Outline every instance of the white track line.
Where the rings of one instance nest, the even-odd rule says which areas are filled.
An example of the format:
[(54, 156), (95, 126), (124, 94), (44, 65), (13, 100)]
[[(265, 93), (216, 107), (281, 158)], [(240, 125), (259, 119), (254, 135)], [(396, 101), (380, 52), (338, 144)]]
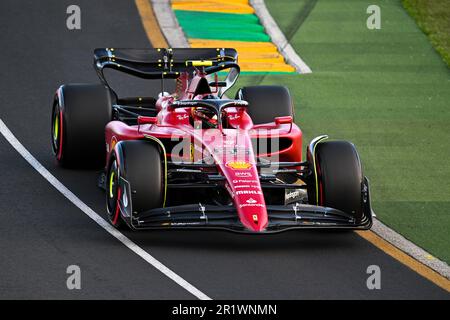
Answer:
[(189, 48), (190, 46), (181, 27), (180, 26), (174, 12), (171, 7), (171, 0), (149, 0), (154, 12), (159, 25), (168, 43), (171, 48)]
[(371, 231), (373, 232), (391, 244), (395, 247), (406, 253), (418, 261), (432, 269), (444, 277), (450, 280), (450, 266), (445, 262), (440, 260), (429, 253), (412, 242), (407, 239), (403, 236), (387, 226), (380, 221), (374, 217), (373, 225)]
[(302, 74), (310, 73), (312, 72), (310, 68), (301, 58), (296, 52), (290, 44), (271, 15), (266, 6), (264, 0), (250, 0), (249, 3), (254, 8), (255, 12), (264, 28), (266, 32), (270, 37), (272, 41), (277, 47), (280, 52), (284, 56), (288, 63), (295, 67), (298, 72)]
[(199, 299), (202, 300), (211, 300), (211, 298), (206, 295), (167, 267), (128, 238), (112, 226), (82, 201), (46, 169), (17, 139), (1, 119), (0, 120), (0, 132), (18, 153), (39, 173), (54, 187), (77, 207), (104, 229), (128, 248), (177, 284)]

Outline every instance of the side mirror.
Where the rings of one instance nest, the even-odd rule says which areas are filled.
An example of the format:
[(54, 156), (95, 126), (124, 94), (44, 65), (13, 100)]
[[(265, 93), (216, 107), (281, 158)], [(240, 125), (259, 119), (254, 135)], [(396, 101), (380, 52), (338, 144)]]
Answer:
[(209, 82), (209, 86), (212, 87), (226, 87), (227, 85), (228, 84), (224, 81), (213, 82), (215, 81), (211, 82)]
[(293, 120), (292, 116), (283, 116), (281, 117), (276, 117), (275, 119), (275, 123), (276, 125), (287, 124), (292, 124)]
[(156, 124), (157, 122), (157, 117), (142, 116), (138, 116), (137, 120), (138, 126), (138, 133), (140, 133), (140, 126), (144, 124)]
[(156, 124), (157, 122), (157, 117), (139, 116), (137, 119), (138, 125), (147, 124)]

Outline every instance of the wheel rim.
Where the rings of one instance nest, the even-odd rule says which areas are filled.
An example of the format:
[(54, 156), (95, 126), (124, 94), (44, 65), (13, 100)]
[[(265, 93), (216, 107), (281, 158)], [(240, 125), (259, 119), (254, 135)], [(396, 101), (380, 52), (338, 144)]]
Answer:
[(116, 226), (120, 224), (120, 207), (119, 203), (121, 195), (121, 189), (119, 185), (119, 178), (120, 178), (118, 165), (115, 159), (114, 159), (107, 176), (106, 196), (107, 208), (108, 217), (112, 224)]
[(52, 120), (52, 131), (51, 129), (52, 137), (52, 144), (53, 150), (56, 155), (58, 155), (59, 150), (60, 124), (59, 126), (60, 121), (59, 116), (59, 109), (57, 104), (56, 103), (53, 109)]
[(116, 210), (117, 202), (118, 180), (117, 167), (117, 163), (115, 159), (111, 165), (107, 179), (107, 198), (108, 212), (112, 220), (114, 216)]
[(114, 170), (112, 173), (111, 171), (109, 182), (109, 197), (112, 198), (114, 197), (114, 192), (115, 182), (114, 180), (115, 174)]
[(54, 123), (53, 126), (54, 126), (53, 133), (53, 139), (55, 143), (58, 139), (59, 135), (59, 117), (58, 112), (55, 117)]
[(62, 113), (60, 107), (58, 103), (55, 103), (53, 110), (52, 116), (51, 127), (52, 145), (52, 149), (54, 153), (58, 160), (61, 160), (62, 156), (63, 129), (62, 124), (63, 126), (62, 119)]

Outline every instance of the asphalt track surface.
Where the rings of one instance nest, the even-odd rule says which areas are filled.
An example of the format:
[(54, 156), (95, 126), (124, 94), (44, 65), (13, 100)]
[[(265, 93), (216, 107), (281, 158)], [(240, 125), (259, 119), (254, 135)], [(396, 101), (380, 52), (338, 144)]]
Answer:
[[(158, 231), (154, 232), (125, 232), (126, 236), (212, 299), (425, 299), (450, 298), (448, 293), (395, 260), (353, 232), (330, 232), (296, 231), (274, 235), (259, 236), (239, 235), (218, 231)], [(191, 299), (195, 297), (133, 253), (85, 215), (47, 182), (0, 135), (0, 298), (7, 299), (21, 298), (42, 299), (62, 298), (81, 299)], [(91, 65), (94, 47), (150, 47), (133, 1), (117, 0), (78, 1), (82, 15), (82, 30), (70, 31), (66, 28), (66, 9), (72, 1), (30, 1), (2, 0), (0, 4), (1, 51), (0, 56), (0, 117), (28, 150), (57, 178), (97, 213), (104, 215), (104, 193), (96, 187), (97, 172), (66, 170), (58, 167), (51, 153), (50, 138), (50, 118), (53, 93), (61, 83), (98, 81)], [(66, 267), (73, 264), (81, 266), (82, 290), (68, 290), (66, 286)], [(366, 286), (366, 270), (369, 265), (378, 265), (381, 269), (381, 290), (368, 290)], [(134, 90), (134, 83), (124, 80), (118, 87), (126, 92)], [(143, 86), (138, 82), (140, 89), (149, 89), (152, 94), (160, 87), (156, 82)]]

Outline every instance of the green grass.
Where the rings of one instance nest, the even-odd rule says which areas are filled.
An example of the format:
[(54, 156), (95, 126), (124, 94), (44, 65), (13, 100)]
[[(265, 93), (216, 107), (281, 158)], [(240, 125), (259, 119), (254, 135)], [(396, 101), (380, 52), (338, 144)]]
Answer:
[(402, 2), (404, 7), (417, 22), (420, 27), (429, 38), (433, 46), (441, 55), (450, 68), (450, 1), (446, 0), (403, 0)]
[(179, 10), (174, 11), (178, 21), (189, 38), (200, 39), (226, 40), (245, 41), (256, 41), (267, 42), (271, 40), (265, 32), (263, 27), (259, 22), (258, 18), (253, 14), (236, 14), (224, 13), (202, 12)]
[[(298, 15), (311, 0), (266, 0), (266, 6), (285, 34), (293, 33), (291, 43), (314, 73), (306, 75), (277, 75), (241, 76), (238, 86), (249, 84), (280, 84), (289, 87), (295, 101), (297, 121), (304, 133), (305, 142), (322, 133), (328, 133), (332, 138), (352, 140), (360, 151), (365, 173), (370, 178), (374, 210), (382, 221), (444, 261), (450, 262), (450, 73), (446, 65), (413, 20), (404, 9), (400, 1), (360, 0), (319, 0), (298, 30)], [(380, 30), (368, 30), (366, 26), (366, 8), (372, 4), (380, 5), (382, 21)]]

